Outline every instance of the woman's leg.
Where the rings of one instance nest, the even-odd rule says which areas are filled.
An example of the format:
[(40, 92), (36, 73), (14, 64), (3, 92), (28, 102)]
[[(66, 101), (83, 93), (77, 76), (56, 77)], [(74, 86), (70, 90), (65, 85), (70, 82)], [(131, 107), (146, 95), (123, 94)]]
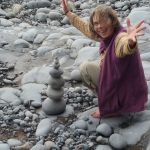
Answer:
[[(99, 76), (100, 68), (99, 64), (97, 64), (93, 62), (87, 62), (85, 63), (80, 66), (80, 70), (81, 78), (85, 86), (86, 86), (91, 89), (95, 92), (96, 90), (97, 85), (98, 87), (98, 80)], [(95, 118), (99, 118), (100, 117), (100, 113), (99, 108), (97, 111), (92, 113), (91, 115)]]
[[(96, 88), (98, 85), (98, 81), (100, 70), (100, 68), (99, 64), (97, 64), (92, 62), (88, 62), (83, 64), (80, 66), (80, 72), (81, 78), (85, 85), (86, 86), (91, 89), (95, 92)], [(99, 108), (97, 111), (92, 113), (91, 115), (95, 118), (100, 118), (100, 113)], [(119, 114), (111, 114), (105, 117), (110, 117), (118, 115)]]
[(100, 68), (99, 64), (92, 62), (88, 62), (81, 64), (80, 68), (80, 72), (81, 78), (83, 82), (85, 85), (86, 86), (91, 89), (94, 90), (95, 90), (98, 85), (98, 81)]

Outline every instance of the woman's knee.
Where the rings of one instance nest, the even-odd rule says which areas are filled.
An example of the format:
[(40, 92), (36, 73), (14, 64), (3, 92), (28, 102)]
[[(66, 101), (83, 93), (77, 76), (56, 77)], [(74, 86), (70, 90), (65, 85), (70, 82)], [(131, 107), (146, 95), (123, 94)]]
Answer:
[(83, 63), (82, 63), (79, 68), (81, 73), (87, 73), (87, 72), (91, 65), (91, 63), (87, 62)]

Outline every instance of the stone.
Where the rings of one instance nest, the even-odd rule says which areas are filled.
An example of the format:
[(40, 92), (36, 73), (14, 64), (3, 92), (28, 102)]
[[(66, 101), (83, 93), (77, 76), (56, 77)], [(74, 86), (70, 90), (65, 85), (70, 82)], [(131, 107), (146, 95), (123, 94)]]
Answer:
[(78, 120), (75, 122), (74, 123), (76, 129), (80, 129), (87, 130), (88, 126), (86, 121), (82, 120)]
[(49, 86), (50, 84), (52, 88), (55, 89), (60, 89), (60, 87), (64, 86), (64, 80), (61, 76), (61, 78), (54, 78), (51, 76), (49, 80)]
[(20, 146), (16, 146), (15, 149), (16, 150), (27, 150), (32, 149), (30, 148), (34, 145), (30, 142), (26, 142), (26, 143)]
[(106, 145), (98, 145), (96, 148), (96, 150), (112, 150), (112, 148), (110, 146)]
[(62, 15), (58, 12), (55, 12), (53, 11), (49, 13), (49, 18), (52, 20), (61, 20), (62, 19)]
[(30, 149), (31, 150), (48, 150), (47, 147), (41, 144), (37, 144)]
[(14, 42), (14, 46), (17, 48), (29, 48), (30, 46), (30, 44), (26, 41), (22, 39), (18, 39)]
[(28, 30), (24, 33), (23, 32), (22, 39), (23, 39), (29, 42), (33, 42), (35, 38), (36, 37), (38, 32), (37, 29), (33, 28)]
[(59, 150), (58, 146), (53, 142), (51, 141), (47, 141), (43, 144), (47, 147), (48, 150), (53, 149), (57, 150), (58, 148)]
[(46, 99), (42, 104), (42, 108), (44, 112), (48, 115), (56, 115), (60, 114), (64, 112), (66, 108), (66, 103), (63, 98), (64, 92), (64, 87), (63, 89), (64, 82), (63, 77), (62, 79), (61, 74), (64, 72), (59, 68), (60, 66), (58, 59), (59, 58), (55, 58), (53, 65), (53, 67), (50, 71), (50, 76), (49, 85), (47, 91), (47, 96), (50, 97)]
[(35, 16), (36, 19), (40, 22), (47, 22), (47, 15), (44, 13), (37, 13)]
[(101, 144), (105, 144), (103, 145), (108, 144), (108, 138), (105, 138), (101, 136), (99, 136), (96, 138), (96, 142)]
[(39, 44), (43, 42), (43, 40), (47, 37), (43, 34), (38, 34), (34, 40), (33, 44), (34, 43), (35, 44)]
[(3, 150), (10, 150), (10, 146), (9, 145), (4, 143), (0, 143), (0, 149)]
[(47, 93), (48, 96), (52, 99), (58, 100), (62, 97), (64, 93), (64, 89), (63, 88), (55, 90), (56, 89), (54, 89), (50, 86), (48, 86)]
[(109, 139), (109, 142), (112, 147), (116, 149), (123, 149), (127, 147), (127, 142), (125, 138), (121, 135), (116, 133), (115, 133), (111, 135)]
[(37, 127), (36, 134), (37, 137), (42, 136), (47, 136), (50, 130), (51, 130), (51, 125), (52, 127), (51, 123), (51, 120), (47, 118), (42, 120), (41, 120)]
[(49, 98), (47, 98), (42, 104), (42, 108), (44, 112), (48, 115), (56, 115), (60, 114), (64, 112), (66, 108), (66, 104), (64, 100), (59, 101), (55, 101)]
[(0, 25), (5, 26), (3, 27), (8, 27), (14, 25), (12, 24), (14, 23), (9, 20), (2, 18), (0, 18)]
[(100, 124), (97, 128), (96, 131), (96, 132), (106, 137), (110, 136), (113, 132), (112, 128), (107, 124), (105, 123)]
[(81, 81), (81, 79), (80, 70), (74, 69), (76, 70), (74, 70), (70, 73), (71, 79), (77, 81)]
[(63, 72), (60, 68), (59, 70), (55, 69), (51, 69), (50, 71), (50, 75), (53, 77), (58, 78), (62, 75)]
[(20, 140), (14, 139), (8, 139), (7, 142), (10, 146), (18, 146), (22, 145), (22, 142)]

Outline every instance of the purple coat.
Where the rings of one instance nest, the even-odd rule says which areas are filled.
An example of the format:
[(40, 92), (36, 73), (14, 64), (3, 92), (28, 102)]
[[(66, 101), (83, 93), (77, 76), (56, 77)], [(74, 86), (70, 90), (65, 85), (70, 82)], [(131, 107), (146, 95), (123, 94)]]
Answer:
[(144, 111), (144, 105), (148, 98), (148, 90), (146, 81), (140, 57), (139, 50), (137, 49), (133, 54), (120, 58), (116, 57), (115, 50), (115, 39), (117, 35), (121, 32), (125, 32), (125, 30), (121, 27), (118, 31), (108, 38), (101, 41), (100, 52), (101, 53), (103, 49), (106, 49), (105, 57), (101, 66), (99, 78), (99, 82), (98, 80), (99, 86), (97, 87), (97, 91), (99, 102), (99, 107), (101, 114), (102, 117), (105, 116), (115, 113), (132, 112)]

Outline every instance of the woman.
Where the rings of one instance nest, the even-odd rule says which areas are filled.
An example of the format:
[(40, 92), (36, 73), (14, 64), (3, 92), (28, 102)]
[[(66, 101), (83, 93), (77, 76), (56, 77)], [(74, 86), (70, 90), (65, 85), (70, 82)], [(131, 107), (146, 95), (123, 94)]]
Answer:
[(62, 0), (63, 11), (67, 15), (72, 25), (82, 32), (83, 34), (92, 39), (100, 42), (100, 46), (99, 50), (100, 54), (100, 64), (95, 64), (90, 62), (81, 65), (80, 68), (81, 77), (86, 86), (96, 91), (98, 96), (99, 106), (99, 110), (93, 113), (92, 116), (96, 118), (99, 117), (105, 117), (128, 112), (138, 112), (144, 110), (144, 105), (148, 98), (148, 91), (143, 69), (138, 48), (137, 43), (137, 37), (144, 35), (143, 29), (143, 21), (138, 22), (135, 26), (131, 26), (130, 20), (127, 18), (127, 29), (123, 28), (120, 24), (115, 11), (110, 7), (106, 5), (101, 5), (97, 6), (91, 14), (90, 18), (89, 23), (82, 20), (81, 18), (70, 11), (67, 0)]

